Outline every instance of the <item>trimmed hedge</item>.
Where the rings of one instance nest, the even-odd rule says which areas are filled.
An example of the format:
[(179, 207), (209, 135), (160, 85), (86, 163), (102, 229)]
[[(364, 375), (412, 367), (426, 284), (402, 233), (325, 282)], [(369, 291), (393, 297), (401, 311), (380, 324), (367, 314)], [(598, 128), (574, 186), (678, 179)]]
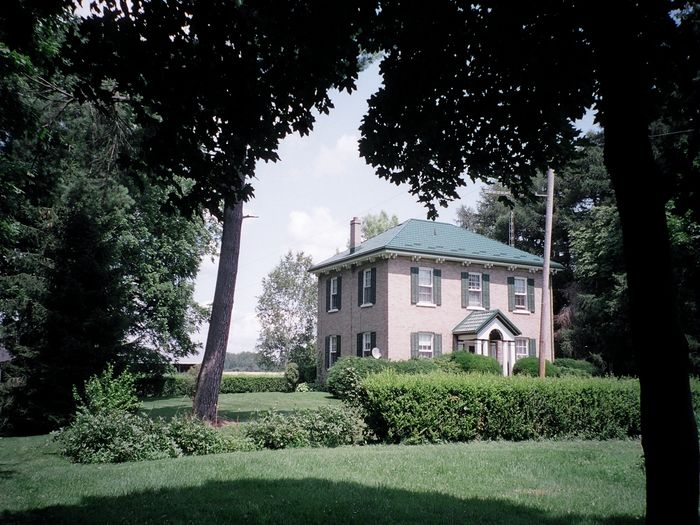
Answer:
[(335, 396), (341, 399), (352, 400), (356, 399), (360, 392), (360, 386), (363, 379), (373, 373), (380, 372), (391, 365), (388, 361), (382, 359), (351, 357), (342, 357), (330, 368), (327, 378), (327, 383), (328, 391)]
[(368, 413), (368, 422), (379, 438), (389, 442), (423, 442), (468, 441), (476, 439), (495, 439), (518, 440), (561, 437), (575, 437), (589, 439), (623, 438), (640, 434), (639, 390), (638, 381), (595, 378), (566, 378), (545, 380), (520, 376), (508, 378), (477, 374), (459, 375), (440, 373), (425, 375), (401, 375), (388, 371), (371, 376), (364, 380), (362, 402)]
[(390, 367), (400, 374), (424, 374), (440, 370), (440, 368), (433, 359), (417, 358), (413, 358), (403, 361), (390, 362)]
[(502, 374), (502, 370), (501, 366), (495, 358), (491, 357), (474, 354), (467, 351), (459, 351), (453, 353), (453, 359), (464, 372), (473, 372), (500, 375)]
[[(287, 381), (284, 376), (250, 375), (231, 375), (227, 374), (222, 377), (222, 381), (220, 387), (220, 393), (278, 392), (289, 392), (289, 387)], [(182, 396), (188, 396), (192, 397), (194, 395), (196, 378), (189, 374), (184, 373), (164, 376), (160, 389), (149, 392), (151, 396), (163, 397)]]
[[(525, 357), (516, 361), (513, 367), (513, 375), (524, 375), (534, 377), (539, 377), (539, 357)], [(545, 361), (545, 373), (546, 377), (558, 377), (560, 374), (558, 368), (549, 361)]]

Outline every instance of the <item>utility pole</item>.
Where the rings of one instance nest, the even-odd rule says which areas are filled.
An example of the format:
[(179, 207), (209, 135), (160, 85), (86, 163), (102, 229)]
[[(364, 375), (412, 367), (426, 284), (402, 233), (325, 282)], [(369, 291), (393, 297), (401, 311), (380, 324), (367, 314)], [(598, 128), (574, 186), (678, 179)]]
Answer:
[(542, 298), (540, 313), (540, 330), (539, 353), (539, 377), (544, 378), (545, 374), (546, 355), (551, 343), (548, 337), (551, 331), (548, 319), (550, 312), (550, 266), (553, 210), (554, 172), (550, 167), (547, 171), (546, 219), (545, 228), (544, 263), (543, 270)]

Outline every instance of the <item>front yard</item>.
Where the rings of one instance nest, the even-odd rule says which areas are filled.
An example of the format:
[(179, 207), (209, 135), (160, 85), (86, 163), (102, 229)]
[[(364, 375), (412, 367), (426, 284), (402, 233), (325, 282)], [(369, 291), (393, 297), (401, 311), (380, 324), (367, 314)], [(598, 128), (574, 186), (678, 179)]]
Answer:
[[(88, 465), (73, 464), (57, 454), (57, 447), (48, 436), (0, 438), (0, 522), (9, 524), (42, 523), (222, 523), (309, 524), (348, 523), (399, 524), (464, 523), (524, 525), (585, 524), (624, 525), (641, 523), (644, 509), (644, 476), (641, 467), (641, 447), (638, 441), (499, 441), (417, 446), (381, 445), (327, 449), (319, 448), (256, 451), (132, 463)], [(324, 392), (296, 393), (225, 394), (219, 399), (223, 418), (243, 422), (251, 419), (256, 411), (272, 408), (281, 411), (338, 403)], [(167, 417), (190, 410), (191, 402), (187, 397), (148, 401), (143, 408), (152, 415)]]
[[(337, 404), (341, 402), (326, 392), (304, 392), (294, 393), (268, 392), (232, 394), (220, 394), (218, 412), (220, 418), (233, 422), (245, 422), (255, 418), (256, 413), (273, 409), (279, 412), (286, 413), (296, 410), (309, 409), (314, 409), (327, 404)], [(143, 403), (143, 410), (152, 417), (159, 417), (170, 418), (176, 415), (181, 415), (191, 413), (192, 401), (188, 396), (180, 396), (147, 401)]]

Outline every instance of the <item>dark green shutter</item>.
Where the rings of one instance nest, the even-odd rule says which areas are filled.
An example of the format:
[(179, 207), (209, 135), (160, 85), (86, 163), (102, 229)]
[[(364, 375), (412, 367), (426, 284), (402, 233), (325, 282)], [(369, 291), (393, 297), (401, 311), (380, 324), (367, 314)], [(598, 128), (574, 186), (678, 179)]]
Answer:
[(433, 357), (438, 357), (442, 355), (442, 334), (434, 333), (433, 336)]
[(377, 303), (376, 302), (376, 275), (377, 273), (376, 268), (372, 268), (371, 271), (371, 280), (370, 301), (373, 304)]
[(338, 275), (337, 280), (337, 309), (340, 310), (342, 306), (342, 277)]
[(336, 361), (341, 355), (341, 337), (339, 334), (336, 338), (337, 345), (336, 346), (337, 351), (336, 352)]
[(376, 346), (376, 332), (371, 332), (370, 338), (371, 340), (371, 346), (373, 350)]
[(534, 339), (529, 339), (528, 342), (528, 353), (530, 357), (536, 357), (536, 340)]
[(461, 272), (461, 305), (463, 309), (469, 306), (468, 297), (468, 282), (469, 276), (468, 272)]
[(411, 267), (410, 271), (411, 273), (411, 304), (415, 304), (418, 303), (418, 299), (419, 295), (418, 293), (419, 281), (419, 267)]
[(363, 334), (358, 332), (357, 337), (357, 357), (363, 357)]
[(481, 278), (482, 296), (482, 307), (487, 310), (491, 309), (490, 308), (490, 278), (489, 274), (484, 273)]
[(328, 312), (331, 308), (331, 303), (330, 305), (331, 297), (331, 279), (329, 276), (326, 281), (326, 311)]
[(437, 269), (433, 269), (433, 302), (437, 305), (441, 305), (441, 270)]
[(535, 312), (535, 304), (534, 283), (534, 279), (528, 277), (527, 282), (527, 300), (529, 311), (533, 313)]
[(417, 358), (419, 355), (419, 334), (417, 333), (412, 333), (410, 334), (411, 340), (411, 358)]
[(514, 281), (514, 277), (511, 276), (507, 277), (508, 297), (508, 311), (514, 311), (515, 307), (515, 302)]
[(364, 274), (364, 270), (359, 270), (358, 273), (358, 298), (357, 303), (360, 307), (363, 303), (363, 286)]
[(325, 339), (325, 368), (328, 369), (330, 368), (330, 336), (326, 336)]

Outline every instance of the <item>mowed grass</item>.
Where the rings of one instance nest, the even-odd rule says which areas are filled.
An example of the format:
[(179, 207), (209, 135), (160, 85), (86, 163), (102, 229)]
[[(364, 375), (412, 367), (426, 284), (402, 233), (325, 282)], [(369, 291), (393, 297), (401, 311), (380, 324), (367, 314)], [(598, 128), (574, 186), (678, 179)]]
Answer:
[[(332, 397), (327, 392), (304, 392), (294, 393), (265, 392), (261, 393), (225, 394), (219, 395), (219, 402), (218, 413), (220, 418), (235, 422), (245, 422), (255, 418), (257, 413), (273, 409), (280, 412), (287, 413), (297, 410), (317, 408), (322, 405), (341, 403), (340, 401)], [(192, 399), (186, 396), (182, 396), (145, 401), (142, 410), (152, 417), (159, 417), (170, 418), (176, 415), (190, 414), (192, 409)]]
[(459, 523), (524, 525), (585, 524), (640, 524), (644, 503), (644, 477), (640, 465), (641, 446), (637, 441), (584, 442), (580, 441), (500, 442), (414, 446), (378, 446), (248, 452), (115, 465), (76, 465), (57, 455), (49, 436), (0, 439), (0, 522), (8, 524), (41, 523), (175, 523), (326, 524), (330, 523), (385, 524), (430, 524)]

